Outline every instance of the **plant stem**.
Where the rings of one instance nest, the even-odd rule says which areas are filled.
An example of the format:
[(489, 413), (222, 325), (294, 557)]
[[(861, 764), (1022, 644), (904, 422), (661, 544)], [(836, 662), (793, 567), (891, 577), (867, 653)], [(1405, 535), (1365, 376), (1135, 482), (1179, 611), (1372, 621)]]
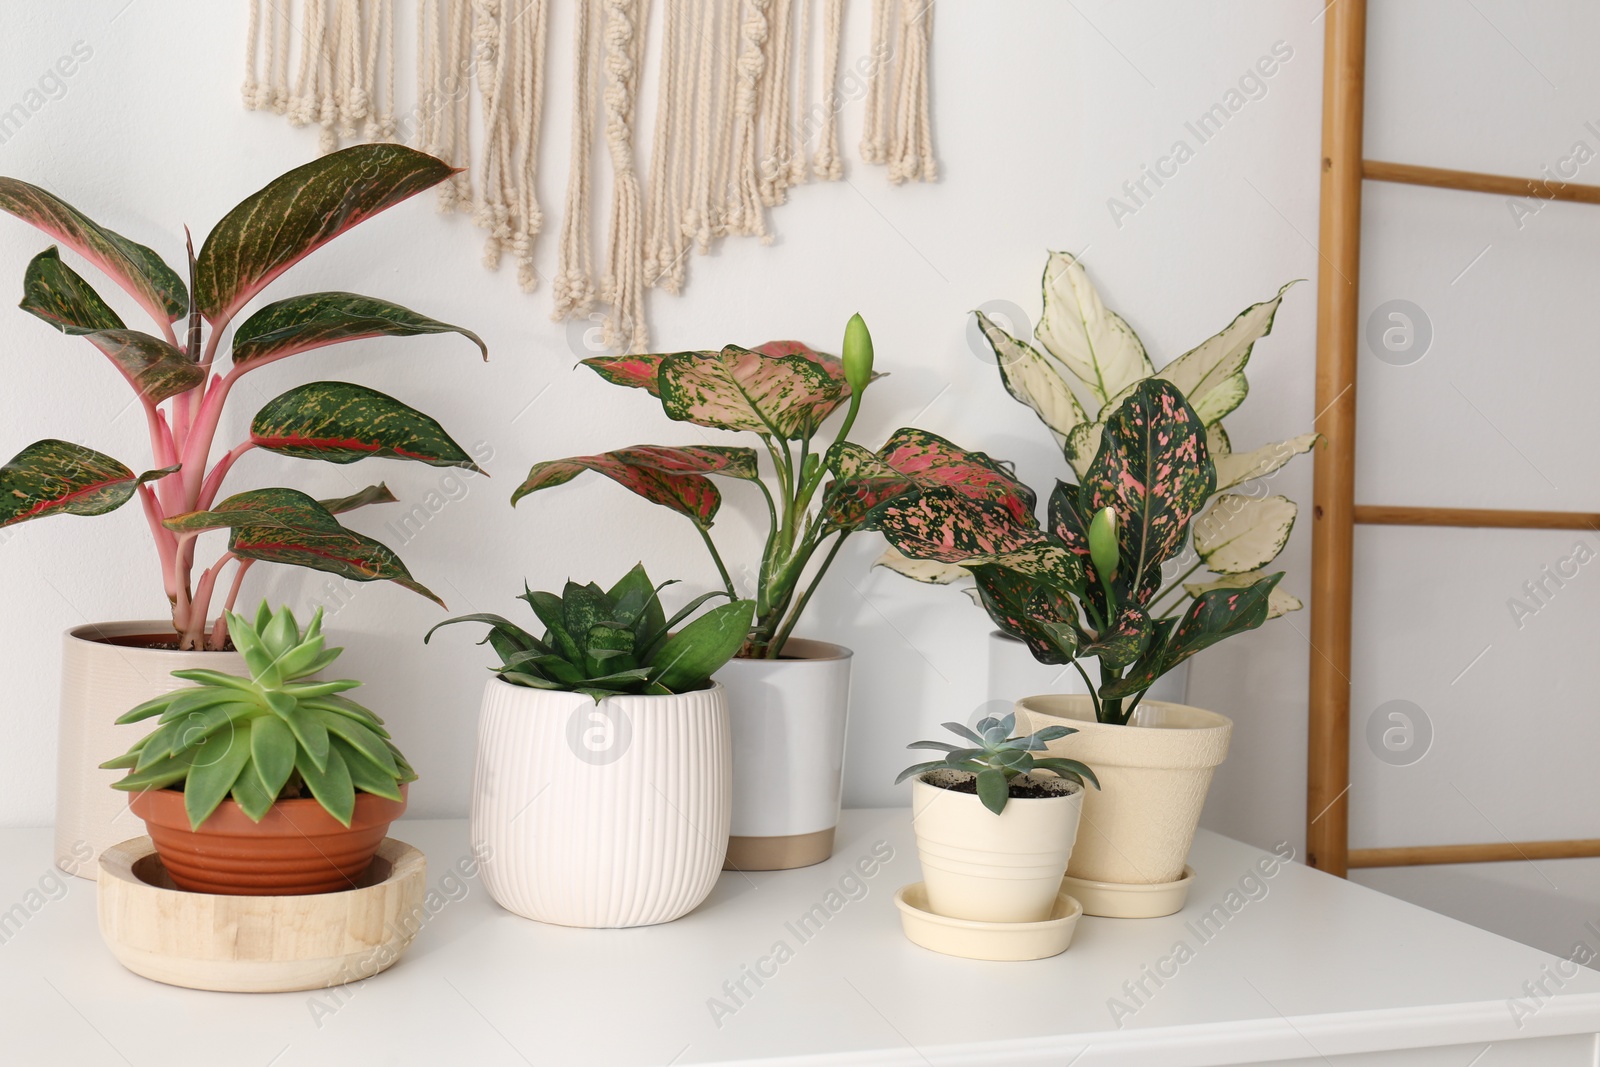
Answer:
[(223, 481), (238, 458), (257, 445), (253, 441), (245, 441), (233, 449), (214, 465), (206, 477), (195, 502), (195, 509), (200, 510), (209, 509), (219, 493)]
[(725, 588), (731, 598), (738, 599), (737, 593), (728, 571), (707, 529), (695, 523), (695, 527), (700, 534), (716, 566)]
[(840, 531), (834, 544), (815, 573), (812, 580), (792, 610), (769, 646), (768, 658), (776, 658), (793, 631), (814, 593), (819, 586), (823, 577), (831, 565), (848, 535), (848, 531)]
[(1090, 697), (1097, 721), (1103, 721), (1101, 714), (1101, 703), (1094, 685), (1079, 660), (1074, 659), (1070, 661), (1082, 678)]

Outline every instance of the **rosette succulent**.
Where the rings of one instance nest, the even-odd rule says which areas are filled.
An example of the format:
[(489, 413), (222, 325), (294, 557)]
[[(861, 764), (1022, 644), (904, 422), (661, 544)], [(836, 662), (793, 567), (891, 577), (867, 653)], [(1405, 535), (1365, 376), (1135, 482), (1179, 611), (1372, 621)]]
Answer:
[(1078, 732), (1069, 726), (1053, 725), (1026, 736), (1010, 736), (1015, 724), (1015, 713), (1001, 717), (984, 717), (972, 728), (953, 722), (942, 724), (966, 743), (961, 746), (939, 741), (917, 741), (908, 745), (908, 749), (927, 749), (946, 752), (944, 759), (914, 765), (901, 772), (895, 782), (941, 770), (973, 773), (976, 792), (984, 806), (996, 814), (1002, 813), (1008, 801), (1012, 783), (1018, 778), (1037, 770), (1047, 770), (1059, 777), (1082, 785), (1086, 782), (1098, 789), (1099, 783), (1092, 770), (1077, 760), (1059, 757), (1035, 758), (1031, 753), (1046, 750), (1049, 742)]
[(303, 632), (286, 606), (273, 613), (264, 601), (253, 620), (229, 613), (230, 633), (251, 674), (248, 678), (206, 669), (177, 670), (172, 676), (196, 683), (145, 702), (118, 718), (117, 723), (132, 723), (159, 716), (157, 727), (123, 755), (100, 765), (130, 772), (113, 787), (128, 792), (176, 787), (184, 793), (186, 815), (196, 830), (229, 795), (247, 816), (258, 823), (278, 800), (312, 796), (340, 823), (350, 826), (357, 790), (398, 801), (401, 785), (417, 778), (376, 714), (342, 694), (363, 684), (353, 680), (317, 681), (310, 677), (330, 666), (344, 649), (325, 647), (319, 609)]

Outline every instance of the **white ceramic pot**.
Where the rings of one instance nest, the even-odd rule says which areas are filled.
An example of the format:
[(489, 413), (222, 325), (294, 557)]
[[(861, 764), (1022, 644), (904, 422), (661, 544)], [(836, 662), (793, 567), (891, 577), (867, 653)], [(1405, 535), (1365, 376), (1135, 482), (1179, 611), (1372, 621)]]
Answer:
[(246, 674), (243, 658), (237, 652), (184, 652), (146, 647), (150, 642), (174, 640), (170, 620), (85, 625), (66, 632), (63, 639), (55, 823), (55, 863), (63, 870), (92, 880), (98, 875), (98, 854), (116, 843), (145, 835), (144, 823), (128, 810), (128, 795), (110, 787), (127, 772), (99, 769), (98, 764), (122, 754), (153, 727), (151, 722), (116, 725), (115, 719), (139, 704), (192, 683), (171, 677), (172, 670), (202, 668)]
[(1089, 697), (1076, 695), (1029, 696), (1016, 702), (1018, 734), (1031, 733), (1052, 725), (1070, 725), (1078, 732), (1048, 743), (1049, 755), (1075, 758), (1094, 770), (1102, 789), (1086, 789), (1082, 822), (1068, 873), (1088, 881), (1146, 885), (1180, 880), (1215, 768), (1226, 757), (1232, 721), (1212, 711), (1146, 699), (1136, 709), (1132, 725), (1120, 726), (1097, 723)]
[(710, 892), (722, 869), (728, 834), (731, 786), (727, 699), (722, 686), (671, 696), (617, 696), (598, 703), (588, 696), (515, 686), (495, 677), (486, 684), (480, 717), (471, 820), (472, 843), (482, 856), (482, 877), (492, 897), (508, 911), (539, 921), (579, 927), (632, 927), (672, 921), (695, 909)]
[[(1047, 665), (1036, 660), (1023, 642), (996, 630), (990, 633), (988, 641), (988, 698), (993, 703), (1002, 704), (1008, 709), (1022, 697), (1043, 693), (1084, 694), (1088, 691), (1080, 674), (1071, 664)], [(1156, 681), (1150, 689), (1148, 699), (1179, 703), (1184, 702), (1190, 662), (1186, 661)], [(1094, 684), (1099, 683), (1098, 661), (1090, 659), (1081, 663)]]
[(825, 642), (791, 638), (781, 659), (733, 659), (715, 675), (728, 691), (734, 762), (733, 811), (727, 861), (728, 870), (777, 870), (808, 866), (830, 858), (841, 805), (843, 763), (849, 700), (852, 650)]
[(949, 918), (1001, 923), (1031, 923), (1046, 920), (1056, 902), (1074, 844), (1084, 800), (1082, 787), (1067, 781), (1048, 779), (1060, 789), (1058, 795), (1044, 798), (1011, 798), (998, 816), (983, 805), (976, 794), (957, 791), (931, 783), (972, 777), (965, 772), (935, 771), (917, 778), (913, 784), (913, 823), (929, 911)]

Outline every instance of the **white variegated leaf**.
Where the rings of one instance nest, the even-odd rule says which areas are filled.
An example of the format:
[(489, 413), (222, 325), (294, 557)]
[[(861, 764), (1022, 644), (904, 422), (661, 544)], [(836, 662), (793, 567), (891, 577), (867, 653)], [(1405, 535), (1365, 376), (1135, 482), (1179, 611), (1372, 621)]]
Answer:
[(1208, 453), (1215, 464), (1220, 458), (1231, 454), (1231, 441), (1227, 432), (1220, 421), (1208, 425), (1206, 437)]
[(891, 545), (874, 563), (873, 567), (883, 567), (917, 581), (929, 584), (948, 585), (972, 575), (967, 569), (959, 565), (942, 563), (935, 560), (917, 560), (906, 556)]
[[(1202, 593), (1218, 589), (1249, 588), (1268, 575), (1260, 571), (1218, 576), (1209, 581), (1198, 583), (1185, 583), (1184, 588), (1189, 595), (1197, 597)], [(1274, 586), (1269, 596), (1267, 617), (1271, 619), (1302, 608), (1303, 604), (1297, 597)]]
[(1042, 346), (1079, 378), (1101, 404), (1154, 371), (1139, 337), (1121, 317), (1106, 307), (1078, 261), (1070, 254), (1052, 252), (1048, 258), (1042, 281), (1044, 305), (1036, 337)]
[(1272, 473), (1280, 468), (1296, 455), (1308, 452), (1321, 437), (1317, 433), (1301, 435), (1242, 454), (1218, 453), (1214, 447), (1210, 452), (1217, 473), (1217, 490), (1223, 490)]
[(1275, 314), (1285, 293), (1295, 283), (1291, 282), (1282, 287), (1274, 298), (1247, 308), (1220, 332), (1167, 365), (1158, 374), (1178, 387), (1205, 423), (1210, 424), (1235, 409), (1248, 391), (1242, 373), (1255, 342), (1270, 332)]
[(1085, 476), (1092, 463), (1100, 444), (1104, 423), (1099, 421), (1090, 423), (1086, 422), (1074, 430), (1064, 448), (1065, 455), (1073, 467), (1080, 480)]
[(1057, 439), (1058, 446), (1065, 447), (1071, 432), (1088, 420), (1083, 408), (1056, 364), (1025, 342), (1013, 337), (979, 310), (977, 316), (980, 327), (994, 352), (1003, 383), (1013, 397), (1032, 408)]
[(1218, 574), (1234, 574), (1259, 569), (1276, 558), (1290, 535), (1297, 513), (1297, 506), (1283, 495), (1258, 498), (1226, 493), (1215, 497), (1212, 506), (1194, 522), (1193, 541), (1196, 552)]

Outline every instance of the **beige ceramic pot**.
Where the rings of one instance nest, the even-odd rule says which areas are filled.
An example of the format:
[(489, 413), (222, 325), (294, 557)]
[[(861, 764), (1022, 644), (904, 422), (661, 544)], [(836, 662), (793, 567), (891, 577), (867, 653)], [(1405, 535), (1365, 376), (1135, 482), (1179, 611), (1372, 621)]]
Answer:
[(202, 668), (246, 675), (243, 658), (235, 652), (184, 652), (148, 646), (175, 639), (169, 620), (85, 625), (65, 632), (63, 643), (55, 823), (55, 861), (62, 870), (92, 879), (98, 875), (98, 855), (113, 844), (145, 835), (144, 824), (128, 808), (128, 794), (110, 787), (127, 772), (99, 769), (98, 764), (122, 754), (153, 727), (149, 722), (117, 725), (114, 720), (137, 705), (190, 683), (170, 676), (172, 670)]
[(1079, 822), (1084, 790), (1075, 783), (1042, 776), (1060, 791), (1052, 797), (1010, 799), (999, 815), (986, 808), (975, 793), (959, 792), (936, 783), (972, 778), (968, 772), (934, 771), (913, 781), (913, 824), (923, 875), (927, 910), (948, 918), (993, 923), (1035, 923), (1047, 919), (1058, 897)]
[(1017, 701), (1018, 733), (1031, 733), (1053, 725), (1068, 725), (1078, 732), (1048, 743), (1050, 756), (1076, 758), (1094, 770), (1102, 789), (1086, 789), (1082, 819), (1068, 873), (1078, 879), (1125, 884), (1156, 884), (1180, 880), (1215, 767), (1226, 757), (1232, 724), (1225, 716), (1191, 706), (1146, 700), (1138, 706), (1132, 726), (1098, 724), (1088, 695), (1029, 696)]

